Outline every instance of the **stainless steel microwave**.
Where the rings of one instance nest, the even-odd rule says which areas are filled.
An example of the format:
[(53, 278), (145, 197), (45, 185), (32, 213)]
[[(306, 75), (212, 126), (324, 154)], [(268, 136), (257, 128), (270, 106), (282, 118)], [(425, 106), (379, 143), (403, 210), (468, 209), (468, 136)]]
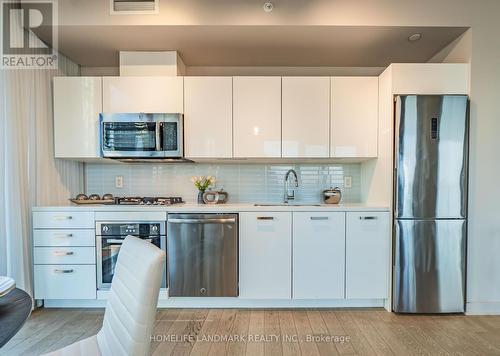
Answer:
[(102, 156), (106, 158), (179, 158), (183, 157), (183, 114), (145, 113), (100, 113), (100, 143)]

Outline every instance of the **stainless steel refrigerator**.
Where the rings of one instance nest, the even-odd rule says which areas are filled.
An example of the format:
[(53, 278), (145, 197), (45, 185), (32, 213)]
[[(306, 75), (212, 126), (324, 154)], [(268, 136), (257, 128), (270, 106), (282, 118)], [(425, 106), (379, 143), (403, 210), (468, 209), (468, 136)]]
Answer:
[(395, 145), (395, 185), (393, 263), (393, 311), (403, 313), (451, 313), (464, 312), (467, 226), (468, 136), (468, 97), (461, 95), (404, 95), (396, 97)]

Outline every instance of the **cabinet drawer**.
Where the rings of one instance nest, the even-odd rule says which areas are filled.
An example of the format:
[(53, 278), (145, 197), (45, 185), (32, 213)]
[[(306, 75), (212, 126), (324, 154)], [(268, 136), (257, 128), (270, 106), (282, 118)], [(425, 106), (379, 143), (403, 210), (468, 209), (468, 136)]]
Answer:
[(34, 230), (33, 235), (34, 246), (95, 246), (95, 234), (94, 230), (73, 230), (66, 229), (62, 230)]
[(35, 299), (96, 299), (96, 269), (95, 265), (34, 265), (34, 275)]
[(33, 213), (33, 228), (94, 228), (94, 212), (72, 211), (39, 211)]
[(34, 264), (95, 264), (95, 247), (34, 247)]

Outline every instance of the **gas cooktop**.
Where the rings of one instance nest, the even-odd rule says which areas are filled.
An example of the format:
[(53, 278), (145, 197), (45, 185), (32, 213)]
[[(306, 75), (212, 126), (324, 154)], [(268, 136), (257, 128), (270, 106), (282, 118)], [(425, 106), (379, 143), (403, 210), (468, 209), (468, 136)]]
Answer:
[(184, 203), (181, 197), (115, 197), (115, 204), (120, 205), (171, 205)]

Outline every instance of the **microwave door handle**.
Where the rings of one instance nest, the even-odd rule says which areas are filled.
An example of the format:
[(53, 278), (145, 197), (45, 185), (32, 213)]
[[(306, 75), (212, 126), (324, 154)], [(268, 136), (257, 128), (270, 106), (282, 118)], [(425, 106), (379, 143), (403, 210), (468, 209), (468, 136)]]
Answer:
[(162, 151), (162, 144), (161, 140), (162, 136), (163, 126), (161, 122), (156, 122), (156, 128), (155, 132), (156, 138), (155, 136), (156, 141), (156, 145), (155, 147), (156, 151)]

